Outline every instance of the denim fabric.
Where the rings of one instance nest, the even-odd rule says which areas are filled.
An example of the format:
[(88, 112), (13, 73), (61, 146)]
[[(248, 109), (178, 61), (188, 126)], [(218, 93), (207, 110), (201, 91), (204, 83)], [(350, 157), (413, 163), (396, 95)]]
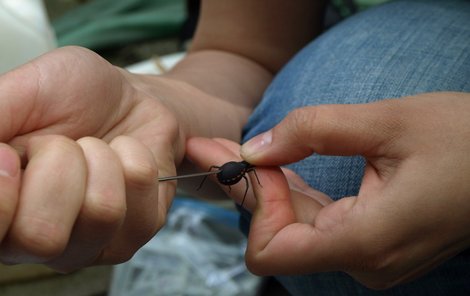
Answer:
[[(365, 11), (349, 18), (327, 31), (297, 54), (276, 77), (265, 93), (263, 100), (252, 115), (244, 131), (244, 141), (270, 128), (283, 119), (290, 110), (303, 106), (331, 103), (349, 104), (370, 102), (388, 98), (396, 98), (425, 92), (442, 91), (470, 92), (470, 1), (438, 0), (428, 1), (411, 0), (391, 2)], [(368, 290), (343, 273), (327, 273), (307, 276), (279, 277), (280, 280), (293, 295), (470, 295), (470, 256), (457, 256), (417, 281), (382, 292)], [(336, 199), (357, 194), (363, 173), (364, 161), (361, 157), (336, 157), (315, 155), (289, 166), (313, 187)], [(249, 217), (243, 212), (242, 224), (247, 225)]]

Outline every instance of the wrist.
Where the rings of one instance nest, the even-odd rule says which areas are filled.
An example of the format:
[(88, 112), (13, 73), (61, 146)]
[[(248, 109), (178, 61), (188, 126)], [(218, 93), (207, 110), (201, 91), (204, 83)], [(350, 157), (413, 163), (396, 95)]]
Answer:
[(180, 130), (179, 132), (184, 140), (192, 136), (211, 137), (223, 137), (235, 140), (240, 138), (241, 130), (248, 117), (251, 112), (251, 108), (244, 106), (239, 106), (233, 103), (214, 96), (203, 91), (186, 81), (162, 75), (141, 75), (128, 73), (131, 77), (127, 79), (138, 94), (133, 96), (144, 96), (156, 100), (173, 115), (179, 126)]
[(220, 50), (202, 50), (191, 52), (179, 63), (164, 76), (177, 80), (186, 82), (192, 85), (208, 94), (239, 105), (254, 106), (258, 101), (267, 86), (273, 78), (273, 74), (255, 61), (245, 57), (232, 53)]

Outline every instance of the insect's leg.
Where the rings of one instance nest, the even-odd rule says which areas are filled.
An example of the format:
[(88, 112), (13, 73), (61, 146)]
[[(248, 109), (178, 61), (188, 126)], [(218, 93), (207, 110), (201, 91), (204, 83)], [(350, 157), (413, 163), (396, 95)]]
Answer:
[[(197, 191), (201, 189), (203, 184), (208, 176), (204, 176), (204, 177), (197, 189), (196, 189)], [(214, 169), (220, 169), (220, 167), (218, 166), (211, 166), (208, 170), (208, 172)]]
[(251, 172), (251, 170), (254, 174), (259, 185), (262, 187), (262, 186), (257, 175), (255, 168), (249, 168), (251, 169), (247, 170), (247, 172)]
[(243, 206), (245, 200), (249, 187), (249, 183), (247, 178), (244, 174), (243, 177), (244, 178), (246, 183), (246, 187), (244, 195), (241, 203), (240, 206)]
[(226, 185), (229, 187), (229, 194), (231, 191), (231, 186), (230, 185)]

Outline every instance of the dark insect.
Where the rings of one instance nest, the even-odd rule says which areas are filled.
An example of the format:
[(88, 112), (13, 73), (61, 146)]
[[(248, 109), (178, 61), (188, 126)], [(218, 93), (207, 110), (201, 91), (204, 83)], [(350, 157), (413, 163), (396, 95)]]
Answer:
[[(259, 185), (261, 186), (260, 182), (255, 170), (256, 167), (245, 161), (235, 162), (237, 161), (231, 161), (226, 163), (221, 166), (211, 166), (208, 171), (215, 169), (220, 170), (216, 175), (217, 179), (221, 184), (229, 186), (229, 191), (231, 190), (230, 186), (235, 184), (239, 182), (243, 178), (246, 184), (246, 187), (243, 199), (241, 203), (242, 207), (249, 188), (249, 183), (247, 178), (245, 175), (249, 172), (254, 172), (256, 178)], [(198, 190), (201, 188), (207, 177), (206, 175), (197, 189)]]

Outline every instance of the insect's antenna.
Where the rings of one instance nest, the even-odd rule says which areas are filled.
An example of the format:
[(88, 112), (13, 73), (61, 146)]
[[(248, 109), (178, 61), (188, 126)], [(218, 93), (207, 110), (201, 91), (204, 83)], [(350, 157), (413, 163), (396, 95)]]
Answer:
[[(245, 200), (249, 187), (249, 183), (247, 178), (245, 177), (247, 176), (243, 176), (246, 182), (246, 189), (240, 206), (243, 206)], [(253, 172), (259, 185), (262, 187), (262, 186), (257, 175), (256, 171), (254, 167), (252, 167), (248, 169), (247, 172)]]
[[(208, 176), (207, 175), (205, 176), (204, 177), (200, 184), (196, 190), (198, 191), (202, 188), (203, 184), (206, 180)], [(220, 167), (218, 166), (212, 166), (208, 169), (208, 173), (209, 172), (215, 168), (216, 169), (220, 169)]]
[(203, 184), (207, 178), (207, 176), (205, 176), (196, 190), (199, 191), (202, 187)]
[(251, 172), (251, 170), (254, 174), (259, 185), (262, 187), (262, 186), (259, 180), (258, 176), (254, 167), (252, 168), (251, 168), (246, 172)]

